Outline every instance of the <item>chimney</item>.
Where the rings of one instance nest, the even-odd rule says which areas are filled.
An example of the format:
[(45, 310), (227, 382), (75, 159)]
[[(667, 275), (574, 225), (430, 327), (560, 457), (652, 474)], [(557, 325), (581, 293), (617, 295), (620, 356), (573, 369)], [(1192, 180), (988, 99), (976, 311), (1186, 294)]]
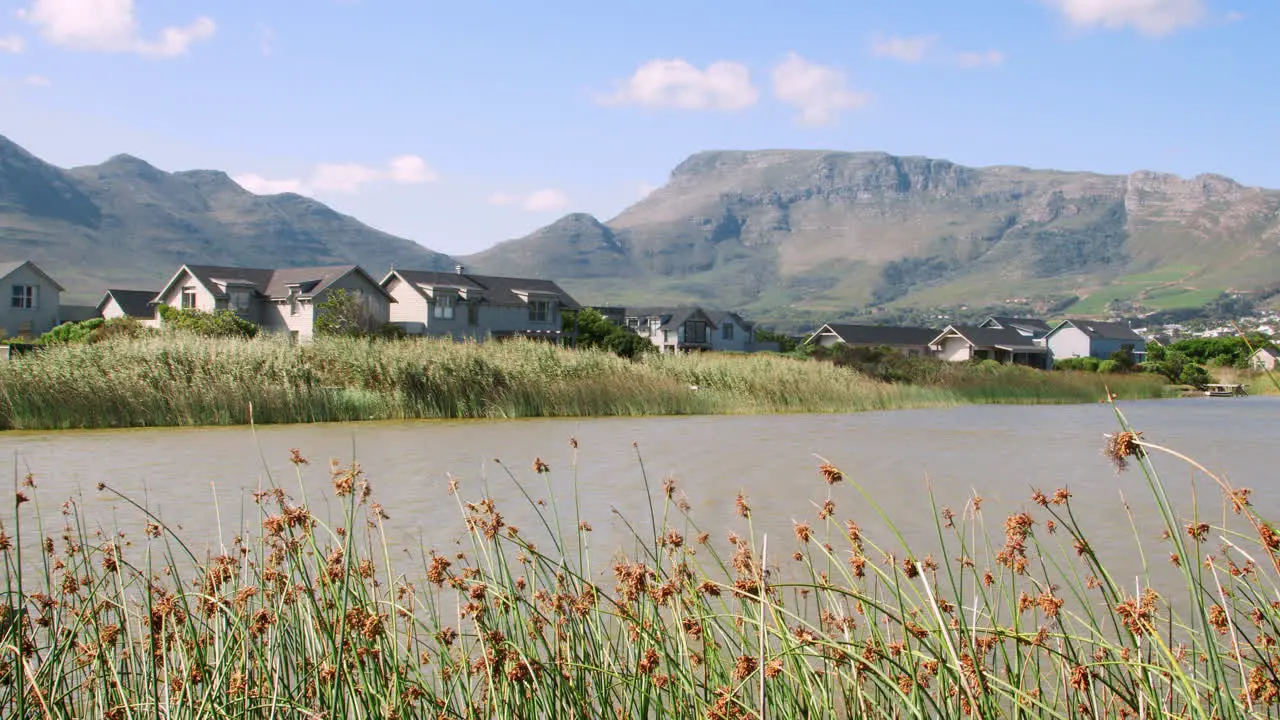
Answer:
[(457, 274), (462, 275), (464, 272), (464, 267), (462, 264), (458, 264), (455, 266), (455, 270)]

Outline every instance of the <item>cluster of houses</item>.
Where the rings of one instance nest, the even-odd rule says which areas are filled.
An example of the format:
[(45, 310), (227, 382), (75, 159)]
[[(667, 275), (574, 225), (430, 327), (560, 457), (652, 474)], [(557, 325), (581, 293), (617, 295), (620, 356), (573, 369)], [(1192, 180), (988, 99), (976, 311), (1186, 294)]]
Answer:
[[(94, 308), (59, 303), (64, 288), (31, 261), (0, 263), (0, 297), (7, 293), (10, 303), (0, 302), (0, 334), (4, 337), (37, 337), (61, 323), (97, 318), (131, 317), (149, 326), (160, 326), (159, 306), (207, 311), (228, 310), (270, 332), (284, 333), (301, 342), (314, 336), (317, 308), (341, 289), (357, 300), (372, 323), (393, 323), (409, 334), (480, 340), (519, 337), (565, 340), (561, 311), (580, 309), (579, 303), (552, 280), (471, 275), (460, 265), (452, 272), (392, 269), (379, 281), (358, 265), (271, 269), (182, 265), (160, 290), (109, 289)], [(1052, 326), (1042, 320), (993, 316), (976, 325), (950, 325), (942, 329), (869, 325), (825, 324), (804, 341), (811, 346), (889, 347), (909, 356), (931, 356), (950, 361), (981, 359), (1048, 369), (1056, 359), (1089, 357), (1105, 359), (1117, 352), (1127, 351), (1140, 363), (1146, 355), (1146, 339), (1122, 323), (1067, 319)], [(692, 307), (603, 307), (594, 308), (608, 319), (650, 341), (662, 352), (707, 351), (751, 352), (777, 350), (777, 343), (758, 341), (754, 325), (735, 313)], [(1274, 368), (1280, 356), (1268, 349), (1251, 359), (1257, 367)]]
[(829, 324), (822, 326), (806, 340), (807, 344), (827, 347), (842, 344), (853, 347), (890, 347), (908, 356), (933, 356), (949, 361), (984, 360), (1048, 369), (1056, 360), (1090, 357), (1104, 360), (1119, 352), (1129, 352), (1137, 363), (1145, 360), (1146, 340), (1122, 323), (1081, 320), (1064, 320), (1052, 326), (1043, 320), (993, 316), (976, 325), (950, 325), (940, 330), (931, 328)]

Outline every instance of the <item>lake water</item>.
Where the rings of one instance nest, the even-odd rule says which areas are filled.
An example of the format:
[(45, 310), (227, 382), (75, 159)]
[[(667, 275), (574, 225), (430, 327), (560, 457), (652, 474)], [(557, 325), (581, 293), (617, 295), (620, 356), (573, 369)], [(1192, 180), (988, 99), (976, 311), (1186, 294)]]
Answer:
[[(17, 474), (34, 473), (46, 523), (58, 523), (57, 506), (70, 496), (82, 496), (82, 506), (92, 522), (140, 537), (144, 521), (134, 509), (95, 490), (103, 481), (184, 528), (184, 535), (213, 550), (241, 527), (259, 523), (250, 494), (273, 478), (296, 497), (301, 493), (289, 455), (294, 447), (313, 462), (303, 469), (303, 485), (313, 511), (324, 517), (331, 493), (328, 459), (360, 462), (388, 513), (387, 536), (395, 547), (446, 546), (463, 536), (457, 501), (446, 490), (450, 477), (458, 479), (463, 499), (493, 496), (510, 522), (531, 530), (535, 520), (504, 466), (537, 498), (546, 498), (549, 490), (570, 507), (576, 472), (581, 516), (594, 524), (597, 552), (609, 553), (625, 541), (625, 527), (613, 510), (645, 529), (650, 524), (640, 459), (658, 498), (663, 478), (675, 477), (701, 527), (719, 537), (746, 527), (734, 513), (734, 496), (744, 491), (755, 511), (755, 530), (783, 539), (789, 555), (793, 520), (815, 521), (815, 508), (829, 493), (815, 469), (825, 457), (866, 490), (923, 553), (929, 551), (934, 526), (925, 484), (931, 485), (940, 503), (959, 509), (974, 491), (984, 497), (988, 525), (998, 532), (1004, 513), (1029, 505), (1030, 488), (1068, 487), (1093, 544), (1132, 548), (1134, 532), (1120, 499), (1129, 500), (1144, 539), (1160, 532), (1140, 472), (1118, 473), (1101, 452), (1104, 435), (1118, 428), (1111, 407), (1100, 404), (1067, 406), (985, 406), (831, 415), (374, 423), (292, 426), (0, 434), (0, 457), (16, 464)], [(1280, 417), (1280, 397), (1132, 402), (1121, 408), (1148, 440), (1176, 448), (1254, 491), (1253, 500), (1266, 517), (1280, 518), (1276, 422)], [(1221, 518), (1221, 504), (1206, 481), (1173, 459), (1157, 458), (1171, 495), (1187, 510), (1194, 479), (1211, 517)], [(839, 515), (876, 528), (876, 513), (849, 482), (833, 488)], [(544, 477), (532, 472), (534, 458), (541, 458), (553, 471)], [(7, 507), (0, 516), (8, 526), (14, 509)]]

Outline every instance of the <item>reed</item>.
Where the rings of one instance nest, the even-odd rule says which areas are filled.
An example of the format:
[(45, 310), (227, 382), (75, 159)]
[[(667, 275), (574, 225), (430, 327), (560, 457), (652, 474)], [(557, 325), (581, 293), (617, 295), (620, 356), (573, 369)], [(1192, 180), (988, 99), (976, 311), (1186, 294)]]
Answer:
[[(1089, 543), (1088, 512), (1077, 513), (1069, 488), (1031, 490), (1024, 509), (991, 521), (976, 495), (957, 511), (935, 505), (936, 540), (910, 548), (891, 523), (876, 537), (859, 526), (875, 519), (875, 497), (825, 462), (809, 481), (822, 499), (787, 539), (757, 533), (749, 497), (732, 498), (741, 526), (715, 539), (698, 527), (673, 480), (651, 489), (650, 517), (630, 519), (631, 539), (605, 563), (592, 553), (592, 526), (569, 498), (549, 498), (551, 469), (539, 461), (527, 474), (509, 471), (501, 503), (484, 489), (450, 483), (447, 491), (467, 529), (463, 546), (422, 550), (414, 572), (391, 556), (382, 509), (357, 464), (330, 467), (334, 516), (313, 514), (304, 493), (293, 496), (272, 482), (255, 494), (257, 518), (218, 555), (198, 557), (173, 526), (139, 505), (133, 527), (95, 531), (75, 498), (62, 507), (62, 533), (43, 537), (34, 477), (21, 480), (0, 534), (5, 593), (0, 618), (0, 716), (8, 718), (391, 718), (597, 717), (744, 718), (791, 717), (1232, 718), (1274, 716), (1280, 709), (1280, 534), (1251, 506), (1248, 493), (1172, 450), (1149, 442), (1117, 412), (1119, 425), (1105, 449), (1120, 468), (1136, 466), (1164, 527), (1172, 582), (1118, 578)], [(1205, 506), (1174, 507), (1156, 470), (1156, 455), (1184, 463), (1214, 488), (1224, 507), (1214, 525)], [(539, 526), (518, 530), (502, 514), (519, 504)], [(298, 482), (315, 471), (293, 450)], [(1158, 547), (1145, 540), (1144, 561), (1157, 562)]]
[[(467, 343), (425, 339), (386, 341), (331, 338), (296, 347), (279, 338), (217, 339), (170, 334), (147, 338), (118, 337), (91, 344), (54, 346), (0, 365), (0, 426), (15, 429), (212, 425), (429, 418), (651, 415), (736, 413), (831, 412), (952, 405), (973, 402), (1096, 402), (1107, 378), (1067, 373), (1040, 373), (1019, 368), (945, 368), (936, 380), (915, 384), (878, 382), (847, 368), (769, 354), (744, 355), (708, 354), (649, 356), (636, 363), (598, 350), (570, 350), (539, 342)], [(1159, 397), (1163, 386), (1155, 377), (1137, 376), (1116, 380), (1122, 398)]]

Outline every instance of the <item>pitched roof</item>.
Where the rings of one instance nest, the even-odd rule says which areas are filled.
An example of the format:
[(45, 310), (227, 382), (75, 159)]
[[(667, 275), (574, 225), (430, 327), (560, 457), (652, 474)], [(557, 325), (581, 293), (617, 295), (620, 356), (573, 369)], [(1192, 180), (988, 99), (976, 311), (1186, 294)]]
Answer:
[(704, 312), (714, 325), (720, 325), (728, 320), (732, 320), (739, 325), (748, 328), (754, 327), (754, 323), (746, 320), (736, 313), (729, 311), (719, 311), (709, 310)]
[[(373, 286), (385, 293), (380, 284), (357, 265), (343, 265), (273, 269), (196, 265), (182, 266), (215, 297), (223, 298), (227, 295), (221, 288), (231, 284), (249, 285), (260, 296), (277, 299), (288, 297), (290, 285), (299, 285), (299, 295), (314, 296), (323, 292), (336, 281), (352, 273), (362, 274)], [(156, 297), (166, 293), (180, 274), (181, 269), (166, 286)]]
[(1032, 318), (1018, 318), (1006, 316), (990, 316), (980, 325), (985, 326), (993, 322), (1003, 328), (1012, 328), (1025, 331), (1035, 335), (1042, 335), (1046, 334), (1050, 331), (1051, 327), (1048, 323), (1043, 320)]
[(113, 299), (125, 314), (130, 317), (153, 317), (155, 313), (154, 308), (151, 304), (158, 293), (154, 291), (118, 289), (108, 289), (96, 307), (100, 314), (109, 299)]
[(50, 283), (60, 291), (66, 291), (63, 287), (34, 263), (30, 261), (15, 261), (0, 263), (0, 278), (6, 277), (21, 268), (28, 265), (37, 273), (42, 276)]
[(934, 339), (939, 340), (949, 334), (953, 333), (963, 338), (976, 347), (995, 347), (1023, 352), (1046, 352), (1044, 347), (1030, 342), (1028, 338), (1013, 328), (987, 328), (972, 326), (962, 326), (950, 325)]
[(577, 309), (580, 305), (552, 280), (477, 275), (465, 273), (397, 269), (392, 270), (382, 281), (384, 288), (390, 277), (399, 276), (401, 280), (414, 286), (443, 287), (465, 289), (469, 299), (476, 297), (495, 305), (527, 305), (526, 301), (519, 293), (531, 293), (557, 296), (563, 306), (569, 309)]
[(922, 346), (930, 344), (939, 334), (938, 330), (929, 328), (870, 325), (836, 324), (828, 324), (820, 328), (815, 335), (826, 329), (831, 331), (843, 342), (850, 345)]
[(1280, 350), (1274, 347), (1269, 346), (1265, 347), (1262, 347), (1255, 351), (1251, 356), (1252, 357), (1265, 354), (1275, 358), (1280, 359)]
[(1064, 326), (1074, 327), (1093, 339), (1127, 340), (1142, 341), (1142, 337), (1138, 335), (1129, 327), (1123, 323), (1093, 321), (1089, 320), (1075, 320), (1069, 319), (1061, 322), (1051, 330), (1050, 334), (1054, 333)]
[(656, 317), (660, 318), (662, 328), (675, 328), (700, 315), (714, 328), (718, 327), (718, 321), (712, 317), (710, 313), (697, 306), (684, 306), (666, 307), (658, 306), (656, 307), (628, 307), (623, 309), (623, 317)]

